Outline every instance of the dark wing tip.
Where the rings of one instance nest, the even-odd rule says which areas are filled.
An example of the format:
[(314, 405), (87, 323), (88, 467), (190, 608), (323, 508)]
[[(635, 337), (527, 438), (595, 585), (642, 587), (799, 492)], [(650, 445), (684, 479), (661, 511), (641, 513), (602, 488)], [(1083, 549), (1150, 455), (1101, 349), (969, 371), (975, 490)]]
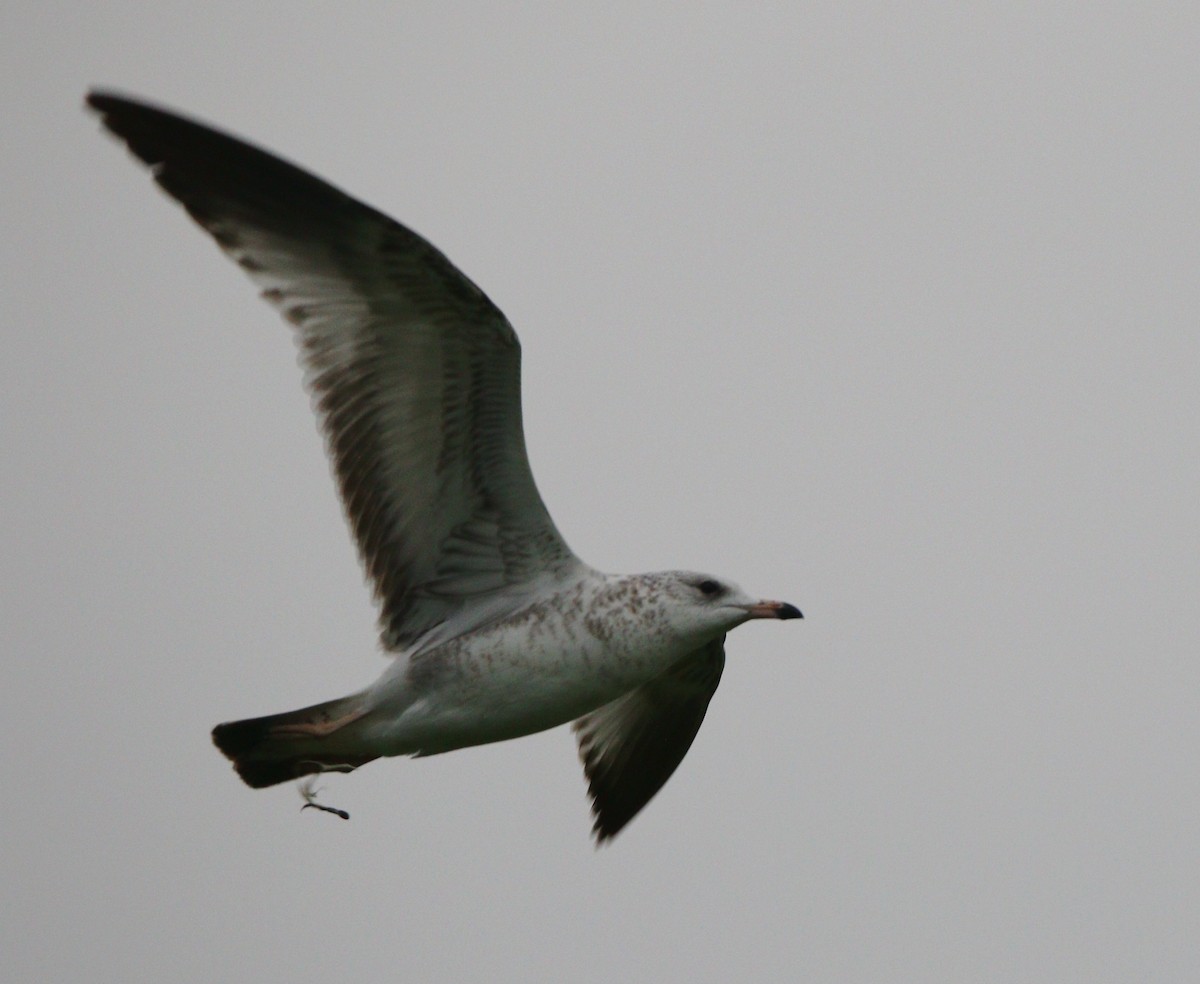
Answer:
[(115, 135), (126, 141), (137, 156), (149, 164), (154, 164), (153, 155), (143, 152), (151, 150), (146, 144), (147, 138), (156, 131), (162, 133), (166, 130), (198, 127), (202, 125), (186, 119), (173, 112), (136, 99), (101, 90), (92, 90), (86, 95), (85, 105), (100, 116), (102, 124)]
[(645, 804), (633, 802), (623, 797), (614, 797), (610, 787), (613, 778), (611, 771), (598, 758), (593, 748), (585, 751), (581, 748), (581, 757), (588, 789), (592, 819), (592, 834), (597, 848), (606, 845), (631, 821)]
[(130, 100), (115, 93), (98, 89), (91, 89), (85, 97), (85, 105), (101, 114), (107, 112), (112, 108), (120, 104), (130, 102)]
[(104, 127), (127, 145), (132, 154), (153, 170), (161, 185), (177, 197), (183, 197), (164, 180), (164, 167), (169, 163), (173, 169), (191, 173), (198, 170), (211, 171), (213, 163), (247, 154), (269, 156), (239, 140), (196, 121), (145, 102), (106, 91), (93, 90), (86, 95), (86, 106), (98, 114)]
[(106, 91), (92, 90), (86, 97), (86, 106), (99, 114), (104, 127), (127, 145), (133, 155), (150, 168), (158, 184), (181, 204), (225, 249), (235, 244), (220, 237), (238, 226), (251, 226), (297, 242), (317, 240), (347, 242), (351, 229), (367, 218), (392, 226), (388, 219), (316, 176), (262, 148), (199, 121), (148, 103)]
[(608, 845), (616, 835), (622, 831), (634, 817), (635, 813), (627, 813), (619, 816), (599, 807), (597, 799), (593, 799), (592, 808), (593, 818), (592, 835), (597, 848)]
[(574, 727), (591, 799), (593, 831), (597, 846), (607, 843), (643, 810), (678, 768), (695, 739), (719, 681), (724, 664), (723, 635), (685, 657), (664, 674), (576, 721)]
[(109, 106), (124, 100), (119, 96), (114, 93), (98, 89), (93, 89), (88, 91), (85, 97), (85, 106), (100, 113), (106, 112)]

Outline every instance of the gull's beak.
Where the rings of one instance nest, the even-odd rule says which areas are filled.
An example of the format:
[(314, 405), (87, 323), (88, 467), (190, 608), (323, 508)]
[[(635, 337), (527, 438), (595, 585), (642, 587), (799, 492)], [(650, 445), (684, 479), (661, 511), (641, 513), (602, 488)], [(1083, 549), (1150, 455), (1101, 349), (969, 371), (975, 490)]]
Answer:
[(796, 619), (803, 618), (801, 611), (792, 604), (775, 601), (762, 601), (745, 607), (751, 619), (762, 618), (787, 619)]

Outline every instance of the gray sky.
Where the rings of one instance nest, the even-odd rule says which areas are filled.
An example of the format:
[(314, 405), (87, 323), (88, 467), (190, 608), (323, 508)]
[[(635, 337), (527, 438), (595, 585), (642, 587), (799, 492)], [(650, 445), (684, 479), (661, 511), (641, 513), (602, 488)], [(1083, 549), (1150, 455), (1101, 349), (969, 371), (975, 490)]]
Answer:
[[(567, 981), (1181, 981), (1200, 964), (1200, 779), (1197, 775), (1200, 377), (1198, 20), (1191, 4), (791, 4), (786, 13), (734, 4), (480, 5), (433, 4), (62, 4), (25, 0), (2, 14), (2, 317), (8, 349), (0, 368), (3, 708), (0, 977), (16, 981), (412, 980)], [(390, 760), (323, 784), (352, 822), (299, 811), (295, 789), (246, 790), (208, 741), (213, 723), (341, 695), (380, 673), (371, 609), (283, 325), (243, 278), (80, 107), (88, 85), (114, 86), (204, 117), (300, 163), (429, 236), (505, 309), (524, 341), (526, 422), (533, 469), (558, 526), (581, 557), (612, 572), (696, 566), (801, 606), (805, 622), (749, 625), (730, 637), (726, 676), (689, 758), (653, 804), (605, 851), (592, 850), (583, 780), (566, 730), (422, 761)]]

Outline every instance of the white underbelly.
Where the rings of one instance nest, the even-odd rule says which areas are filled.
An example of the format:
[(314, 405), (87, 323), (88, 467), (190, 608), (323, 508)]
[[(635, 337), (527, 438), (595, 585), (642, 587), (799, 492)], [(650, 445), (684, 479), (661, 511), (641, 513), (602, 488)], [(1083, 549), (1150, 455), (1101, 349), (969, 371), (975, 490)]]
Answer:
[(672, 654), (653, 645), (641, 646), (635, 654), (617, 653), (594, 635), (579, 633), (569, 638), (551, 628), (518, 646), (511, 644), (515, 634), (501, 630), (447, 643), (395, 667), (371, 690), (375, 709), (371, 729), (390, 754), (431, 754), (528, 735), (567, 723), (618, 697), (664, 671), (673, 661)]

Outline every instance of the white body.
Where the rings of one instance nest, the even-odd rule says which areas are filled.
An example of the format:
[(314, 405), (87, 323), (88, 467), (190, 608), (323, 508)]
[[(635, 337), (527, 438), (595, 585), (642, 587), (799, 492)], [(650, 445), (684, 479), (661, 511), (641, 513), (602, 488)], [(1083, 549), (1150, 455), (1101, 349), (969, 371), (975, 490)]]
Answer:
[[(723, 632), (725, 627), (702, 623), (684, 627), (669, 618), (662, 593), (654, 591), (657, 575), (612, 576), (592, 571), (575, 582), (527, 605), (485, 627), (447, 641), (401, 654), (377, 682), (361, 694), (365, 716), (350, 728), (384, 755), (426, 755), (527, 735), (572, 721), (657, 677), (689, 653)], [(746, 617), (744, 610), (734, 613), (739, 622)]]

